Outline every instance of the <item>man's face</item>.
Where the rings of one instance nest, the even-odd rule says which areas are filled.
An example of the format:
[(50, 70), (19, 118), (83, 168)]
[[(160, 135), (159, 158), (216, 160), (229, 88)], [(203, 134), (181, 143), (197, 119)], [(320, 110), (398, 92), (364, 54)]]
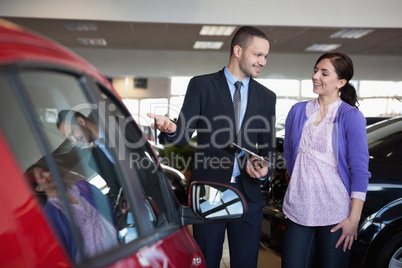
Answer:
[(80, 122), (80, 120), (76, 120), (78, 124), (69, 124), (65, 122), (61, 123), (59, 129), (63, 136), (65, 136), (69, 141), (75, 145), (84, 145), (88, 146), (93, 140), (92, 135), (90, 131), (86, 126), (85, 121), (84, 122)]
[(269, 52), (270, 45), (268, 41), (262, 38), (254, 37), (252, 42), (250, 46), (243, 50), (240, 56), (239, 66), (245, 77), (251, 77), (256, 78), (260, 76), (260, 72), (266, 63), (266, 58)]

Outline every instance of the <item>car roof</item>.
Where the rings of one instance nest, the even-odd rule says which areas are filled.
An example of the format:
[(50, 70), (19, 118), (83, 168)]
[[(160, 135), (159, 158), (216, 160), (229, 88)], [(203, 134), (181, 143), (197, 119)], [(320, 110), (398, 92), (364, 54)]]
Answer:
[(402, 121), (402, 116), (396, 116), (398, 117), (394, 117), (380, 121), (371, 125), (367, 126), (367, 132), (370, 133), (370, 132), (375, 130), (397, 122)]
[(28, 63), (33, 62), (53, 64), (70, 67), (91, 76), (104, 84), (112, 90), (112, 88), (108, 80), (93, 66), (85, 60), (54, 41), (40, 35), (27, 30), (15, 24), (3, 19), (0, 19), (0, 64)]

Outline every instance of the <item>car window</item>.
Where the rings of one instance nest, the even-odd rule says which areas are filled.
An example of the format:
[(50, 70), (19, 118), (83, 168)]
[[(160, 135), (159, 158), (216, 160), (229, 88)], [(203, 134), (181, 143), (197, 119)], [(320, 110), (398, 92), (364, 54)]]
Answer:
[(402, 161), (402, 120), (391, 120), (382, 124), (373, 126), (368, 128), (367, 139), (368, 137), (368, 146), (371, 159), (377, 162), (386, 161), (387, 165), (392, 166), (399, 166)]
[[(132, 243), (142, 243), (141, 239), (154, 233), (156, 229), (162, 230), (176, 223), (168, 208), (173, 199), (166, 192), (166, 180), (151, 149), (139, 129), (119, 103), (112, 99), (101, 86), (94, 87), (89, 91), (85, 89), (94, 85), (87, 78), (66, 73), (47, 70), (25, 70), (18, 72), (11, 80), (5, 72), (0, 73), (0, 117), (1, 127), (20, 166), (33, 190), (42, 204), (44, 213), (65, 250), (74, 262), (79, 262), (106, 252), (117, 250), (121, 246)], [(65, 118), (60, 125), (60, 117), (63, 113)]]
[(152, 207), (157, 219), (154, 226), (157, 228), (163, 227), (176, 222), (177, 217), (170, 214), (172, 212), (168, 209), (168, 205), (174, 201), (171, 194), (172, 192), (165, 175), (159, 165), (159, 161), (143, 133), (133, 119), (128, 111), (122, 106), (121, 102), (115, 100), (113, 96), (107, 93), (107, 90), (97, 85), (103, 93), (101, 96), (102, 100), (110, 113), (108, 120), (109, 129), (115, 126), (118, 130), (115, 134), (115, 143), (113, 147), (119, 161), (127, 165), (130, 178), (134, 173), (138, 176), (141, 187), (145, 196), (147, 205)]

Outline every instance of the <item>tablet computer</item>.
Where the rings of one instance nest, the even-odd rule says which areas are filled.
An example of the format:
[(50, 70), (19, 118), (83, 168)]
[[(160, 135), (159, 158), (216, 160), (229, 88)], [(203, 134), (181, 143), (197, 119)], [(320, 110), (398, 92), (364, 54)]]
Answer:
[(236, 144), (237, 143), (232, 143), (233, 145), (242, 150), (246, 152), (247, 153), (251, 154), (251, 155), (256, 157), (257, 158), (251, 161), (251, 162), (254, 166), (255, 164), (259, 165), (260, 168), (266, 167), (270, 167), (272, 165), (271, 163), (260, 156), (249, 150)]

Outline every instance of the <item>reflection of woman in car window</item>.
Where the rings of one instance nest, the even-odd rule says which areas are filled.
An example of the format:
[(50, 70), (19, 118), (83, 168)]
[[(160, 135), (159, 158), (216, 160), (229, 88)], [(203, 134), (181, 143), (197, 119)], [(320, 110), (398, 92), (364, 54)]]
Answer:
[[(112, 213), (112, 207), (110, 201), (101, 193), (99, 189), (84, 180), (80, 180), (72, 185), (66, 186), (66, 192), (73, 214), (74, 221), (82, 237), (84, 253), (87, 257), (98, 254), (117, 245), (117, 234), (115, 226), (115, 220)], [(61, 241), (73, 260), (78, 261), (82, 259), (78, 254), (77, 249), (72, 237), (65, 211), (63, 208), (63, 203), (59, 197), (53, 177), (47, 169), (36, 164), (27, 169), (25, 174), (38, 194), (44, 194), (47, 200), (44, 206), (44, 210), (47, 216)]]

